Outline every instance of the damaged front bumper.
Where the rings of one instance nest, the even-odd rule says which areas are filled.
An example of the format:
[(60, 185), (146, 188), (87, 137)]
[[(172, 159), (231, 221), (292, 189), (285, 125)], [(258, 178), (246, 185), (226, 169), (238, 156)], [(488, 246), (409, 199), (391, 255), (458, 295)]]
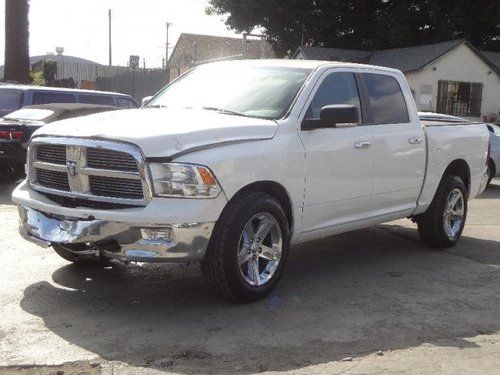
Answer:
[(80, 254), (87, 256), (103, 256), (125, 261), (144, 262), (169, 262), (176, 263), (193, 262), (203, 260), (211, 236), (216, 222), (201, 223), (167, 224), (158, 225), (115, 222), (111, 221), (74, 218), (51, 215), (22, 206), (19, 209), (21, 223), (20, 232), (24, 238), (39, 245), (47, 247), (54, 243), (65, 245), (78, 244), (87, 244), (90, 249)]

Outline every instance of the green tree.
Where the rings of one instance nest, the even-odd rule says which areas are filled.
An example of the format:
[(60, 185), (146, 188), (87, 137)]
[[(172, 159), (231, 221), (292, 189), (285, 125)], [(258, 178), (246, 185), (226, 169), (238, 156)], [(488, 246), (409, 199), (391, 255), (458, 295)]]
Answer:
[(15, 81), (23, 83), (31, 83), (29, 60), (29, 23), (28, 19), (29, 9), (29, 0), (5, 0), (5, 66), (4, 79), (8, 81)]
[(226, 16), (226, 24), (231, 28), (241, 32), (250, 31), (255, 28), (263, 28), (278, 53), (284, 54), (288, 51), (293, 51), (299, 46), (306, 43), (316, 46), (326, 46), (355, 49), (382, 49), (423, 44), (463, 38), (468, 40), (475, 46), (482, 49), (500, 50), (500, 30), (497, 26), (500, 22), (500, 7), (497, 0), (308, 0), (209, 0), (208, 13)]

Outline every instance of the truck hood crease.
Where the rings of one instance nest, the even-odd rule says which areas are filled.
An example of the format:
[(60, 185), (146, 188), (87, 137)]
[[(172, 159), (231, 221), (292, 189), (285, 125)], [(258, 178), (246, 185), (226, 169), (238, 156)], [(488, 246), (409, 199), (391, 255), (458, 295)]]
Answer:
[(92, 139), (115, 140), (134, 144), (140, 147), (147, 158), (158, 158), (176, 156), (203, 149), (210, 148), (236, 143), (264, 140), (273, 138), (278, 128), (276, 121), (223, 114), (213, 111), (195, 110), (156, 109), (144, 109), (108, 112), (67, 120), (52, 123), (42, 128), (34, 134), (34, 137), (47, 136), (59, 136)]

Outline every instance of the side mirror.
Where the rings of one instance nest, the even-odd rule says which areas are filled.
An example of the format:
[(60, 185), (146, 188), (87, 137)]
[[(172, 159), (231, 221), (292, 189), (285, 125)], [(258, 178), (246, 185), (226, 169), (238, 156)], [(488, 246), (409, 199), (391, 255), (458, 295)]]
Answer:
[(151, 100), (154, 97), (152, 96), (146, 96), (148, 97), (144, 97), (142, 100), (142, 106), (144, 106), (148, 104)]
[(358, 109), (352, 105), (330, 105), (322, 108), (320, 115), (320, 119), (323, 127), (328, 127), (345, 128), (358, 126), (360, 121)]

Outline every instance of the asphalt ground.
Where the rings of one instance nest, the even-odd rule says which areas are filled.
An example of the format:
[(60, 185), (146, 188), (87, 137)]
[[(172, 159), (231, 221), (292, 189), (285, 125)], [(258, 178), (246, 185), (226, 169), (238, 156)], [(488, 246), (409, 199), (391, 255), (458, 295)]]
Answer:
[(77, 267), (61, 259), (50, 249), (43, 249), (25, 241), (19, 235), (17, 209), (10, 201), (11, 186), (0, 186), (0, 374), (42, 374), (241, 373), (270, 372), (310, 373), (500, 373), (500, 179), (496, 181), (480, 198), (470, 202), (468, 222), (461, 241), (455, 248), (443, 251), (430, 250), (420, 243), (415, 225), (403, 220), (294, 247), (278, 288), (268, 299), (248, 305), (231, 304), (216, 297), (206, 287), (197, 264), (191, 266), (112, 263), (105, 267)]

